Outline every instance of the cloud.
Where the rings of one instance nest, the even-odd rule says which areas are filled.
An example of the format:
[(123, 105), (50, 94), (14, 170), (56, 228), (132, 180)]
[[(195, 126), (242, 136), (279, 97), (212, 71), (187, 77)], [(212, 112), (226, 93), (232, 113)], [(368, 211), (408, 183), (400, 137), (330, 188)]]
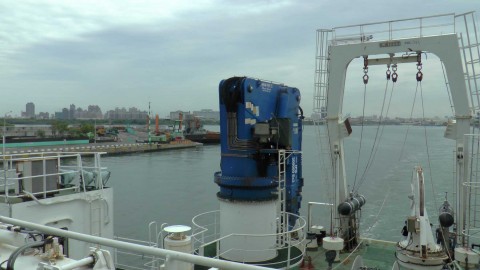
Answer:
[[(414, 9), (408, 3), (391, 3), (387, 6), (380, 0), (367, 5), (344, 0), (336, 1), (221, 1), (193, 1), (17, 1), (8, 4), (0, 2), (0, 60), (0, 82), (5, 91), (17, 94), (0, 101), (0, 107), (19, 111), (27, 101), (34, 101), (40, 110), (58, 110), (72, 103), (82, 107), (96, 103), (105, 110), (120, 106), (145, 108), (150, 100), (154, 111), (164, 115), (175, 109), (192, 110), (218, 107), (217, 87), (220, 80), (236, 75), (245, 75), (280, 82), (299, 88), (302, 92), (302, 103), (307, 114), (312, 111), (313, 82), (315, 63), (315, 29), (349, 24), (402, 18), (406, 14), (416, 16), (449, 11), (453, 2), (445, 0), (433, 4), (425, 3)], [(347, 83), (346, 109), (353, 114), (361, 112), (358, 100), (362, 100), (362, 83), (356, 80), (361, 73), (353, 63)], [(377, 81), (372, 73), (372, 82), (368, 89), (374, 93), (372, 103), (382, 96), (385, 81), (380, 77)], [(408, 113), (407, 105), (398, 105), (392, 113)], [(460, 3), (464, 9), (474, 5), (470, 2)], [(435, 88), (441, 87), (440, 79), (433, 82)], [(407, 77), (401, 70), (400, 80)], [(426, 92), (430, 91), (431, 86), (424, 86)], [(426, 73), (425, 85), (430, 74)], [(407, 88), (415, 87), (410, 82)]]

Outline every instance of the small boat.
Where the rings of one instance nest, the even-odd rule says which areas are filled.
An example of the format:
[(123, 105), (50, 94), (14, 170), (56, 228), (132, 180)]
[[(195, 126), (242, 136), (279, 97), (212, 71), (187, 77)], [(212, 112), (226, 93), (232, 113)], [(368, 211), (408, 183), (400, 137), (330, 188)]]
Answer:
[(185, 127), (184, 134), (185, 138), (192, 141), (201, 143), (206, 144), (220, 144), (220, 133), (218, 132), (209, 131), (203, 128), (203, 124), (201, 122), (200, 118), (193, 116), (187, 116), (185, 120)]
[(206, 144), (216, 144), (220, 143), (220, 133), (218, 132), (214, 132), (206, 130), (201, 131), (203, 132), (196, 132), (188, 134), (185, 134), (185, 138), (192, 141), (201, 143)]

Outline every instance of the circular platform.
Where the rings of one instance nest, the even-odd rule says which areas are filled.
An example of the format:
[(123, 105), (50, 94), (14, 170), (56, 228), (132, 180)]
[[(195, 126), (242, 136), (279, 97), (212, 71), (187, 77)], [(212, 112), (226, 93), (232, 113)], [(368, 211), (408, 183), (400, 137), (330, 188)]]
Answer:
[(173, 226), (168, 226), (163, 229), (165, 231), (169, 233), (183, 233), (187, 232), (191, 230), (191, 227), (184, 225), (171, 225)]
[[(274, 258), (266, 261), (251, 263), (245, 263), (247, 264), (256, 265), (260, 265), (264, 267), (272, 268), (277, 269), (283, 269), (287, 267), (288, 249), (289, 248), (285, 247), (277, 250), (277, 256)], [(289, 266), (292, 267), (296, 265), (300, 264), (303, 258), (303, 254), (301, 250), (297, 247), (291, 246), (290, 249), (290, 262)], [(214, 243), (210, 245), (205, 247), (204, 252), (204, 256), (209, 257), (214, 257), (216, 253), (216, 247)], [(209, 268), (197, 265), (196, 264), (195, 269), (209, 269)], [(224, 260), (226, 259), (220, 258)]]

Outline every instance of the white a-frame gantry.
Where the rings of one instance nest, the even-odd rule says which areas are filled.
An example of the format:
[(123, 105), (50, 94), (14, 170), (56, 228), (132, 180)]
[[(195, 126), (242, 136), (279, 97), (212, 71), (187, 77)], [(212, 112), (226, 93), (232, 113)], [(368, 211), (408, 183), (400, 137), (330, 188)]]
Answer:
[[(421, 25), (420, 34), (399, 38), (393, 38), (392, 33), (391, 22), (383, 22), (389, 26), (389, 36), (381, 40), (375, 40), (375, 36), (362, 32), (363, 26), (358, 26), (361, 30), (359, 35), (341, 40), (336, 36), (335, 29), (329, 30), (318, 30), (317, 35), (320, 39), (317, 43), (316, 95), (314, 99), (316, 112), (322, 118), (328, 129), (326, 136), (328, 140), (332, 172), (329, 173), (335, 184), (335, 205), (337, 206), (349, 198), (345, 171), (343, 139), (350, 134), (346, 130), (342, 112), (347, 68), (354, 58), (382, 55), (387, 58), (379, 60), (391, 64), (396, 64), (392, 61), (394, 54), (420, 54), (426, 52), (436, 55), (443, 62), (448, 82), (454, 108), (456, 123), (448, 129), (448, 137), (456, 140), (457, 190), (457, 205), (466, 205), (463, 184), (469, 181), (469, 155), (467, 142), (464, 135), (470, 133), (470, 128), (472, 113), (469, 95), (466, 85), (462, 60), (462, 54), (459, 47), (459, 35), (453, 31), (429, 36), (422, 35)], [(340, 236), (348, 229), (348, 223), (336, 212), (334, 222)], [(457, 213), (457, 231), (463, 231), (466, 225), (464, 213)], [(423, 18), (415, 18), (421, 22)], [(455, 16), (451, 14), (442, 16)]]

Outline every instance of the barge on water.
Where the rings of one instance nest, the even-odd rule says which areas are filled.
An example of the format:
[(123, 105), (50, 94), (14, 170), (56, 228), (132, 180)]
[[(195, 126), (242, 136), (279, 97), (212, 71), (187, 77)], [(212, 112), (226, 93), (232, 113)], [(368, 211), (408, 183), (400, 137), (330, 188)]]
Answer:
[(220, 144), (220, 132), (217, 132), (206, 130), (203, 125), (200, 118), (196, 116), (192, 115), (187, 115), (184, 121), (185, 123), (184, 135), (186, 139), (196, 142), (207, 144)]

